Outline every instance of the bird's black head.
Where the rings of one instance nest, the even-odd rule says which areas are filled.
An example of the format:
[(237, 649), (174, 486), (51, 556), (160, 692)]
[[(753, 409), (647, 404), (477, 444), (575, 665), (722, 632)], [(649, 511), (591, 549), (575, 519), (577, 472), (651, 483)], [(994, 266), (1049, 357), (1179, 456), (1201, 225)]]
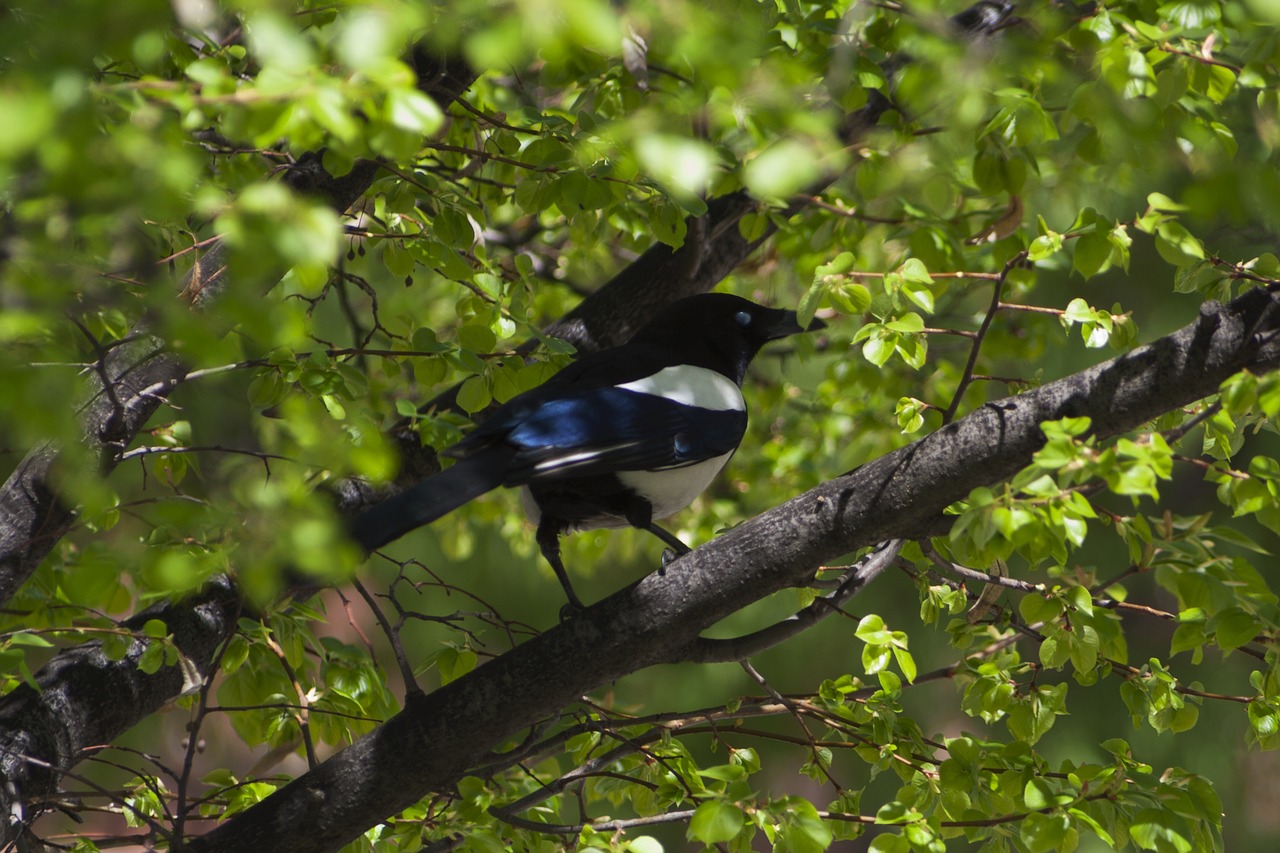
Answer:
[(765, 343), (797, 333), (823, 328), (825, 324), (815, 319), (807, 329), (800, 327), (795, 311), (766, 307), (732, 294), (710, 293), (696, 295), (674, 302), (657, 313), (632, 339), (634, 343), (647, 342), (671, 348), (682, 355), (682, 360), (718, 370), (740, 384), (748, 364)]

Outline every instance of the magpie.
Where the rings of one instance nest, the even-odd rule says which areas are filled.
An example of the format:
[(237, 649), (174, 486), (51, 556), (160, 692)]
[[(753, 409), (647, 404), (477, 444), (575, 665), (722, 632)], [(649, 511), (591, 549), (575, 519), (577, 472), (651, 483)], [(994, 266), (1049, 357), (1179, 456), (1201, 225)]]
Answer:
[[(769, 308), (727, 293), (689, 296), (662, 309), (623, 346), (583, 355), (539, 386), (512, 398), (444, 453), (459, 460), (449, 468), (359, 514), (349, 526), (352, 538), (370, 552), (498, 487), (523, 487), (522, 504), (536, 526), (536, 541), (563, 588), (572, 609), (582, 610), (560, 557), (560, 536), (585, 529), (631, 527), (650, 531), (680, 555), (690, 551), (677, 537), (653, 523), (688, 506), (726, 464), (744, 436), (747, 418), (741, 387), (748, 364), (766, 342), (804, 331), (793, 311)], [(808, 330), (824, 327), (815, 319)]]

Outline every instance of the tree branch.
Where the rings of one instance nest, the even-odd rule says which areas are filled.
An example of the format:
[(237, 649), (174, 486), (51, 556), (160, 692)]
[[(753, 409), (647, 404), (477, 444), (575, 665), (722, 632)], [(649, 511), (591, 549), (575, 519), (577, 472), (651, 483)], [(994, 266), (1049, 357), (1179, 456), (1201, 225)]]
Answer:
[(7, 842), (22, 830), (26, 801), (53, 797), (62, 774), (81, 760), (87, 749), (107, 743), (200, 680), (221, 643), (233, 631), (242, 605), (239, 593), (226, 578), (215, 578), (197, 595), (181, 603), (164, 603), (140, 612), (123, 625), (137, 632), (151, 618), (163, 621), (186, 662), (177, 666), (163, 666), (150, 675), (139, 668), (139, 659), (149, 643), (135, 638), (124, 657), (116, 661), (105, 655), (99, 642), (90, 642), (62, 652), (36, 674), (39, 691), (24, 683), (0, 701), (0, 810), (6, 819), (0, 833)]
[[(178, 695), (184, 684), (183, 666), (166, 666), (149, 675), (138, 668), (137, 659), (146, 645), (138, 642), (123, 661), (110, 661), (94, 642), (63, 651), (38, 673), (39, 694), (24, 685), (0, 700), (0, 813), (7, 817), (0, 827), (0, 845), (17, 838), (25, 819), (24, 802), (51, 794), (61, 774), (79, 762), (86, 748), (107, 743)], [(97, 459), (102, 476), (114, 470), (128, 445), (187, 372), (180, 360), (165, 351), (163, 341), (144, 332), (102, 352), (96, 361), (81, 418), (86, 449)], [(0, 603), (8, 601), (73, 525), (76, 512), (59, 494), (54, 473), (65, 453), (51, 442), (29, 451), (0, 488)], [(175, 645), (198, 679), (204, 677), (219, 644), (233, 631), (242, 602), (229, 578), (215, 578), (202, 593), (186, 601), (159, 605), (135, 616), (126, 626), (160, 618), (169, 626)], [(344, 211), (369, 188), (379, 164), (361, 160), (347, 176), (333, 177), (322, 168), (322, 151), (302, 156), (284, 181), (295, 190), (316, 195), (336, 210)], [(420, 86), (444, 108), (460, 95), (478, 75), (460, 60), (440, 60), (418, 47), (412, 55)], [(198, 260), (187, 279), (184, 294), (197, 308), (206, 306), (227, 283), (224, 246), (216, 244)]]
[(686, 660), (701, 663), (744, 661), (806, 630), (839, 610), (842, 604), (860, 592), (894, 562), (904, 543), (899, 539), (880, 544), (879, 548), (858, 562), (845, 573), (834, 591), (818, 599), (791, 617), (744, 636), (726, 639), (699, 638), (690, 649)]
[(198, 851), (332, 851), (431, 792), (449, 788), (500, 744), (591, 690), (651, 665), (686, 659), (707, 627), (753, 602), (782, 589), (807, 583), (815, 567), (856, 549), (891, 538), (911, 538), (931, 528), (944, 509), (977, 487), (1005, 480), (1026, 465), (1044, 442), (1040, 422), (1066, 417), (1090, 416), (1096, 436), (1104, 438), (1135, 429), (1155, 416), (1214, 393), (1222, 381), (1240, 369), (1267, 371), (1280, 364), (1280, 346), (1273, 338), (1280, 325), (1280, 297), (1258, 288), (1224, 306), (1206, 302), (1197, 321), (1173, 334), (1107, 362), (1026, 393), (992, 403), (918, 441), (826, 483), (738, 527), (560, 625), (424, 697), (414, 698), (386, 724), (244, 813), (191, 843)]
[[(708, 201), (708, 214), (688, 222), (689, 238), (679, 251), (656, 245), (551, 328), (552, 332), (590, 350), (623, 342), (662, 305), (686, 295), (711, 289), (775, 230), (772, 223), (758, 239), (745, 241), (737, 227), (740, 218), (758, 205), (742, 191)], [(116, 361), (97, 366), (108, 386), (90, 389), (94, 405), (84, 415), (87, 442), (101, 459), (100, 471), (108, 474), (141, 427), (187, 373), (156, 338), (144, 334), (127, 347), (112, 348), (106, 357)], [(59, 458), (59, 449), (47, 444), (27, 455), (0, 491), (0, 602), (9, 599), (70, 527), (75, 513), (61, 502), (49, 474)], [(131, 696), (127, 715), (105, 715), (86, 741), (72, 731), (58, 731), (57, 737), (41, 737), (39, 731), (61, 729), (55, 708), (33, 705), (30, 714), (14, 714), (13, 725), (0, 730), (15, 745), (1, 767), (8, 783), (0, 808), (25, 801), (28, 776), (20, 759), (24, 754), (66, 771), (88, 745), (108, 742), (174, 695), (172, 666), (149, 676), (134, 668), (116, 673)], [(379, 164), (360, 160), (347, 176), (333, 177), (322, 168), (323, 151), (301, 156), (286, 175), (285, 182), (295, 190), (316, 194), (336, 210), (344, 210), (368, 189)], [(174, 632), (175, 645), (198, 672), (208, 667), (218, 644), (235, 623), (200, 617), (200, 599), (166, 606), (161, 618), (171, 625), (188, 620), (208, 631)], [(462, 62), (437, 60), (424, 50), (416, 50), (413, 57), (420, 87), (444, 106), (456, 99), (477, 75)], [(225, 247), (216, 241), (197, 261), (182, 293), (195, 307), (206, 307), (228, 284)], [(64, 695), (80, 697), (79, 712), (99, 706), (79, 693), (80, 669), (65, 664), (93, 654), (92, 644), (62, 653), (39, 674)], [(858, 141), (892, 105), (881, 93), (871, 91), (868, 106), (845, 117), (839, 128), (847, 141)], [(1012, 5), (984, 0), (976, 6), (993, 13), (954, 19), (960, 30), (973, 38), (999, 30)], [(400, 443), (407, 475), (420, 479), (435, 469), (434, 454), (414, 437)], [(356, 512), (372, 503), (372, 492), (350, 481), (339, 494), (339, 512)], [(219, 578), (209, 594), (230, 595), (220, 607), (228, 612), (240, 606), (228, 580)], [(24, 699), (16, 692), (0, 701), (0, 721)], [(11, 839), (19, 827), (13, 822), (0, 830), (0, 844)], [(57, 782), (52, 771), (32, 790), (42, 790)], [(101, 410), (116, 399), (125, 417)], [(810, 195), (837, 177), (832, 174), (815, 186)], [(6, 810), (14, 821), (21, 811)]]

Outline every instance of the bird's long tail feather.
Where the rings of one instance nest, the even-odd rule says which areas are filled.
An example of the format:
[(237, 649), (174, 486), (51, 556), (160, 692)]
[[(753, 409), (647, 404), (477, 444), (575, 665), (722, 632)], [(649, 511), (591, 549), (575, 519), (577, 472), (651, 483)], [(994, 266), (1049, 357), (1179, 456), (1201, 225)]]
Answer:
[(396, 495), (364, 511), (350, 523), (350, 535), (368, 551), (372, 551), (399, 538), (414, 529), (434, 521), (475, 498), (502, 485), (512, 453), (505, 446), (485, 450), (461, 460), (451, 467)]

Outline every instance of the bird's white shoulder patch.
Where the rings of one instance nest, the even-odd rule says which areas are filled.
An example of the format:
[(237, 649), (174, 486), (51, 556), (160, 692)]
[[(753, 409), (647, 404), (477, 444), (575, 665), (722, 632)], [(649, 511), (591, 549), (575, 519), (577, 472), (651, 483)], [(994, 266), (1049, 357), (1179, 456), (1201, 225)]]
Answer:
[(715, 370), (688, 365), (675, 365), (663, 369), (647, 377), (617, 386), (621, 389), (665, 398), (681, 404), (711, 410), (726, 410), (745, 411), (745, 405), (741, 390), (734, 381)]

